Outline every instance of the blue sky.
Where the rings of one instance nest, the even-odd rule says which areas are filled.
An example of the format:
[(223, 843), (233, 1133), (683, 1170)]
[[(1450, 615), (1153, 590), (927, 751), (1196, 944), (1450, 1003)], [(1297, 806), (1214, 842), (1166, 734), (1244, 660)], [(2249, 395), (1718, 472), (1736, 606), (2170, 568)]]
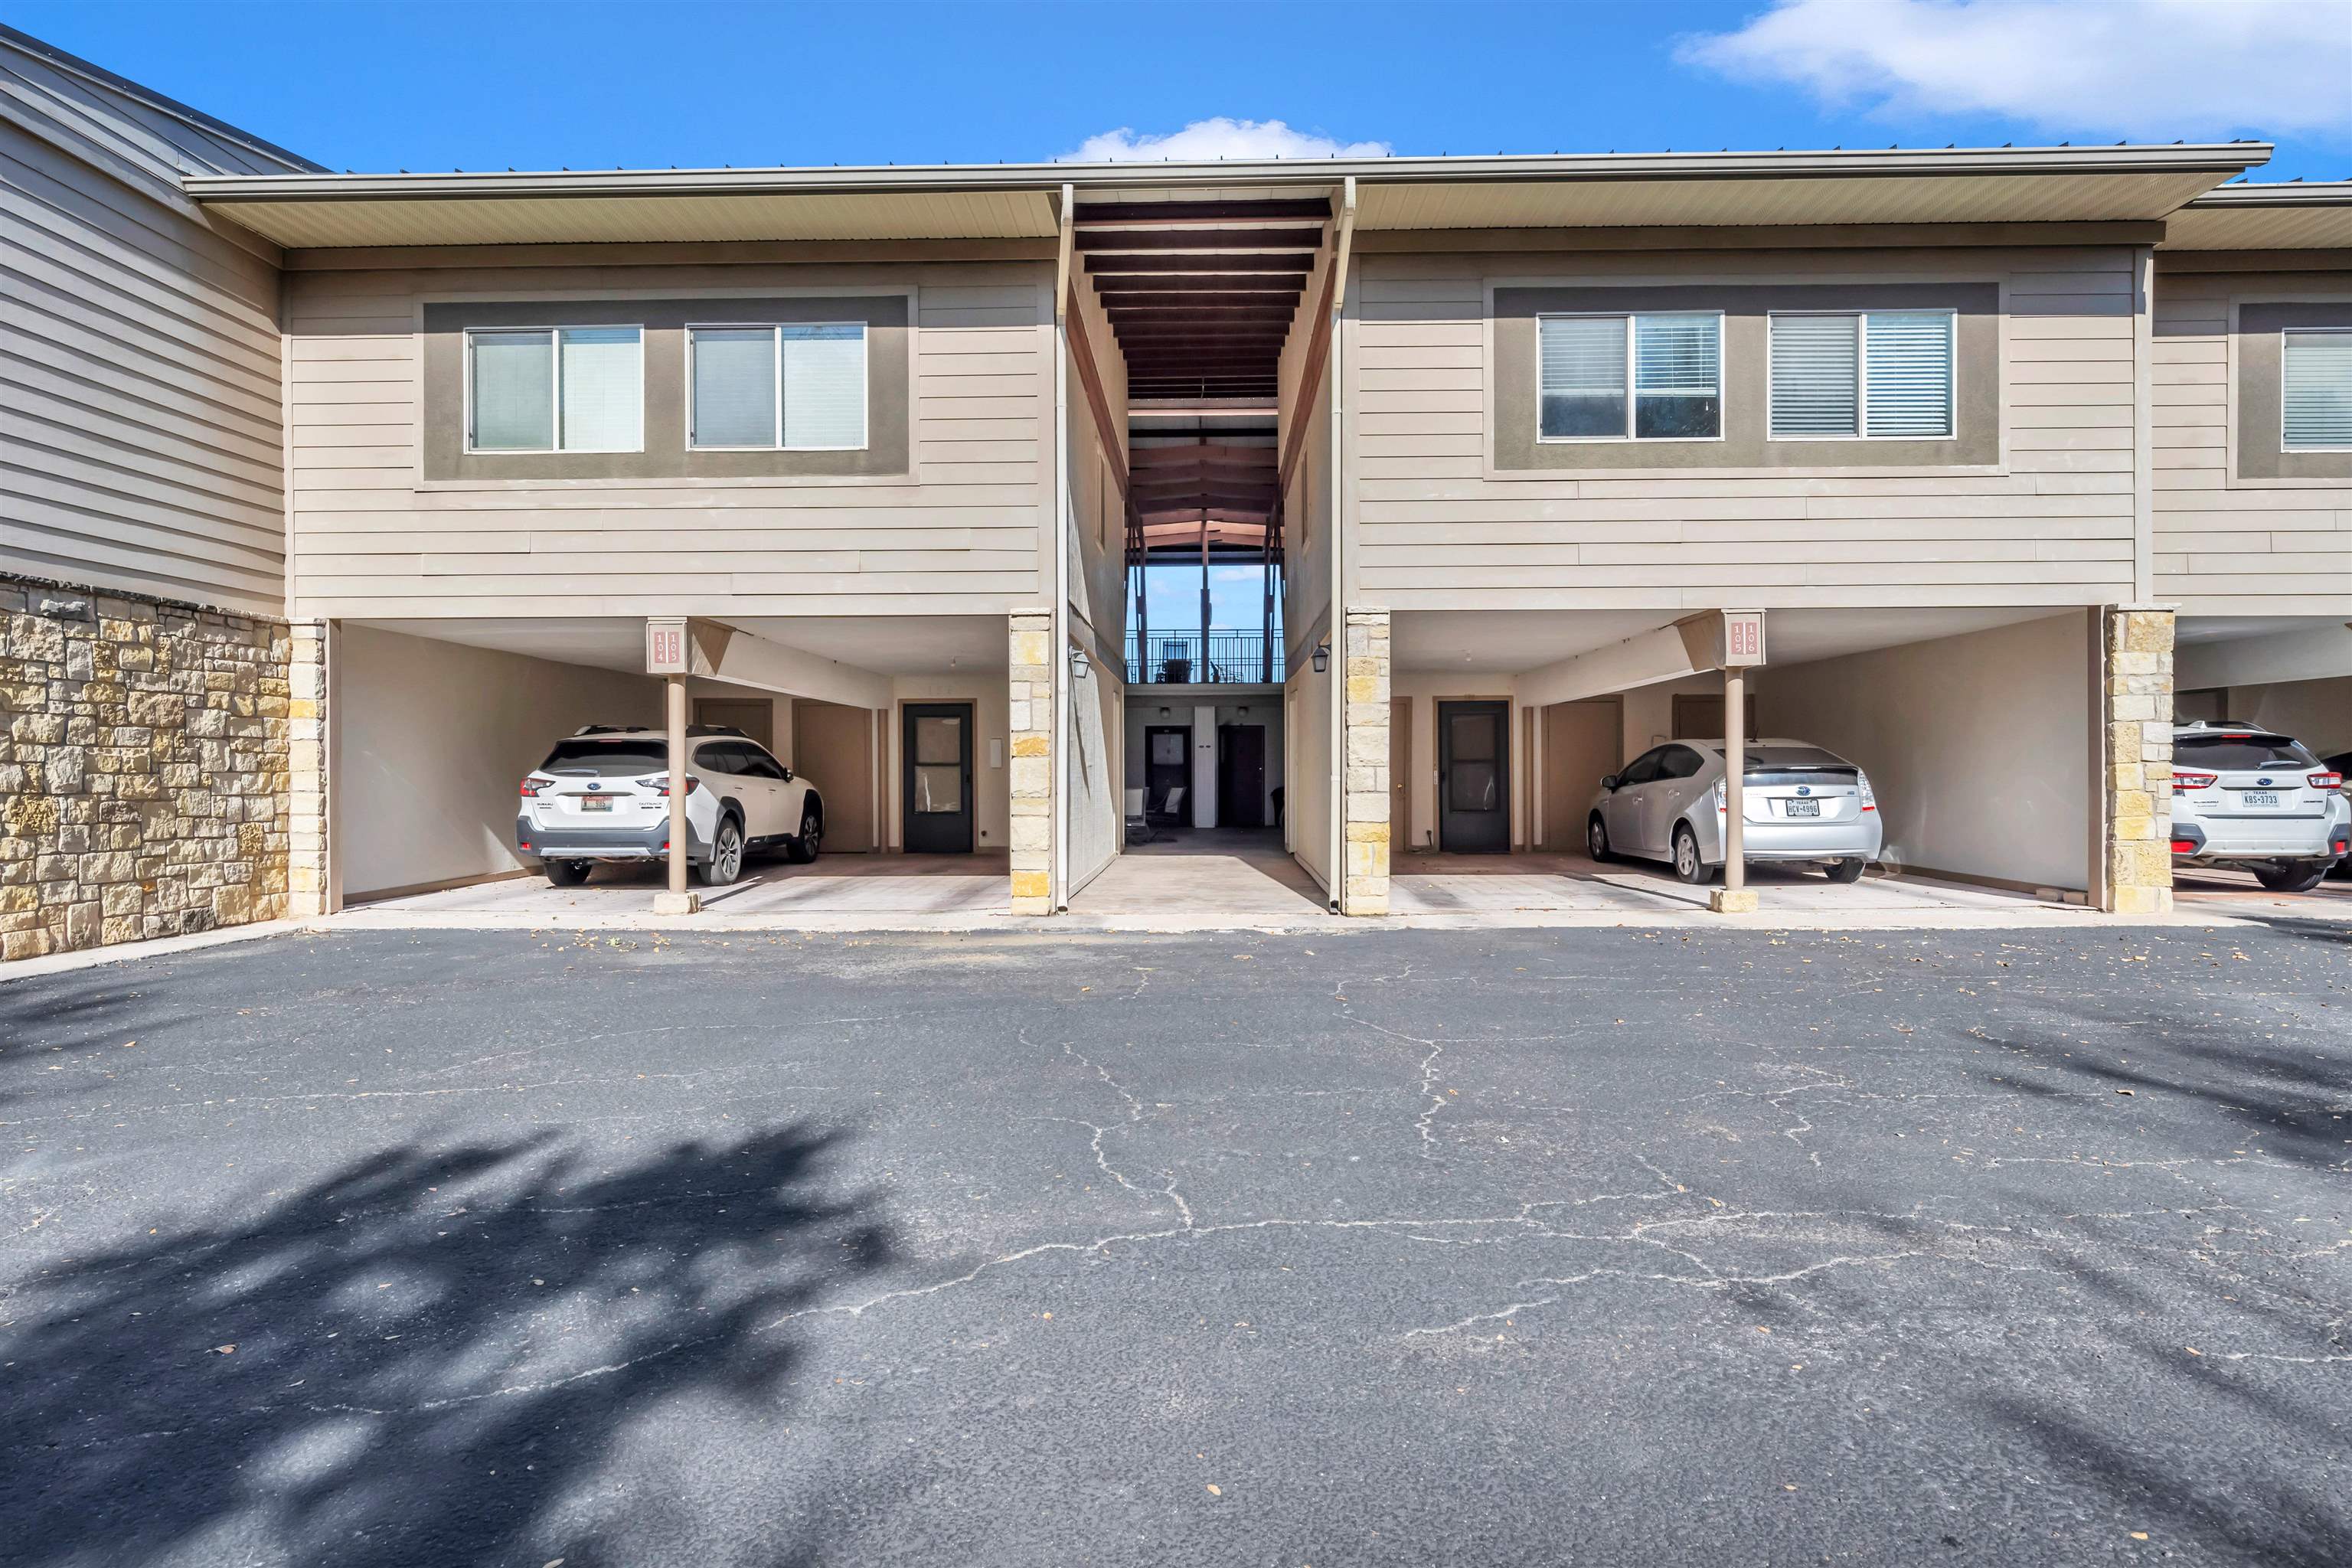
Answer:
[[(204, 3), (8, 0), (5, 21), (341, 170), (1024, 161), (1068, 153), (1125, 128), (1129, 146), (1220, 116), (1409, 153), (1906, 145), (2263, 136), (2281, 142), (2266, 178), (2352, 176), (2352, 0), (1759, 0), (1642, 5), (912, 5)], [(1264, 135), (1246, 131), (1194, 145), (1261, 147)]]

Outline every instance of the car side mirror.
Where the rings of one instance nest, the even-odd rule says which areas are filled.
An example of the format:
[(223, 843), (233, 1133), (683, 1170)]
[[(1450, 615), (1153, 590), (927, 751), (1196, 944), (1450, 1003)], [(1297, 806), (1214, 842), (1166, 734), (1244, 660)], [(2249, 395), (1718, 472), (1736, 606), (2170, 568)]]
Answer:
[(794, 776), (793, 772), (789, 766), (783, 766), (780, 764), (783, 782), (792, 782)]
[(1600, 787), (1605, 792), (1614, 793), (1619, 784), (1619, 775), (1612, 773), (1602, 777), (1600, 782)]

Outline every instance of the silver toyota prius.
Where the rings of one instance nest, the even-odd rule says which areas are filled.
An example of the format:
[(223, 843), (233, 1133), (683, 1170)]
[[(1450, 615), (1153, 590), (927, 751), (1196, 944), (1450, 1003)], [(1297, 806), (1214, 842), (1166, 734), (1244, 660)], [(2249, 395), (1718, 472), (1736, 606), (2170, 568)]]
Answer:
[[(1745, 747), (1743, 832), (1745, 860), (1822, 862), (1832, 881), (1854, 882), (1882, 852), (1883, 828), (1870, 781), (1857, 765), (1807, 742), (1761, 738)], [(1587, 822), (1590, 853), (1598, 862), (1628, 856), (1667, 860), (1685, 883), (1711, 882), (1723, 862), (1727, 800), (1722, 741), (1679, 741), (1655, 747), (1601, 781)]]

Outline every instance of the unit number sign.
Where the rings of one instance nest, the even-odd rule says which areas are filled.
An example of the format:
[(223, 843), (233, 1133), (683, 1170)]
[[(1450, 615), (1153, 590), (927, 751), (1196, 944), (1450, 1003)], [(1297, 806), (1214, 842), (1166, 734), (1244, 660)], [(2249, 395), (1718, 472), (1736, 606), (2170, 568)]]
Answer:
[(683, 674), (688, 672), (687, 627), (684, 618), (649, 619), (646, 624), (646, 669), (648, 674)]
[(1764, 662), (1764, 635), (1762, 612), (1725, 612), (1723, 625), (1725, 667), (1758, 665)]

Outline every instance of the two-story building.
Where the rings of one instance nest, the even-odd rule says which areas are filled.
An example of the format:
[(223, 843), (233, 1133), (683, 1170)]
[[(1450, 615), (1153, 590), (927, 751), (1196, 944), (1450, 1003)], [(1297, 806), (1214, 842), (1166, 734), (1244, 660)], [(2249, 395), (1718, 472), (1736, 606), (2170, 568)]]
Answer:
[[(1580, 855), (1600, 780), (1681, 739), (1796, 735), (1859, 762), (1874, 784), (1889, 869), (2138, 912), (2164, 908), (2176, 634), (2183, 708), (2334, 733), (2347, 706), (2352, 401), (2352, 208), (2342, 187), (2220, 187), (2267, 156), (2261, 144), (902, 168), (332, 174), (24, 37), (5, 36), (6, 172), (33, 221), (10, 235), (22, 342), (9, 374), (10, 850), (11, 954), (516, 878), (516, 780), (581, 725), (734, 725), (821, 789), (825, 860), (870, 874), (797, 882), (796, 908), (1055, 910), (1223, 897), (1166, 839), (1252, 863), (1295, 904), (1379, 915), (1415, 858)], [(279, 670), (248, 678), (180, 652), (234, 643)], [(1211, 586), (1239, 576), (1256, 614), (1215, 624)], [(682, 664), (648, 659), (656, 629), (677, 631)]]

